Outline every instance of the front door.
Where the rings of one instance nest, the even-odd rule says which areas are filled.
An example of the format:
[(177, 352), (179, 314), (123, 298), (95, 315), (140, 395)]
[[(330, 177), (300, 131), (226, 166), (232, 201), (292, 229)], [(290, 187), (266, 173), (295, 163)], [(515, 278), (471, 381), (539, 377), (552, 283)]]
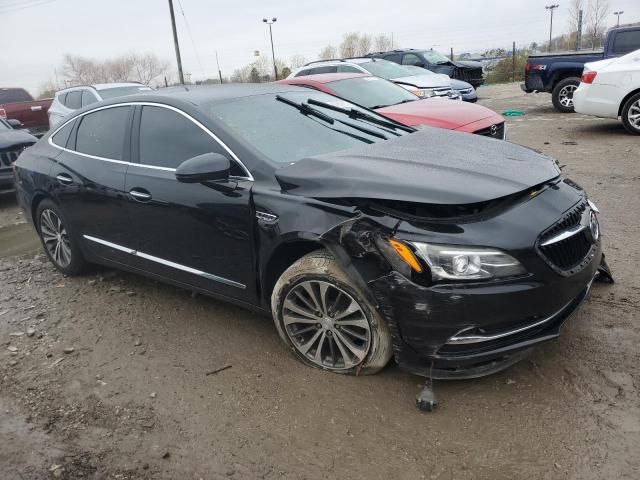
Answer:
[(250, 206), (251, 179), (238, 179), (234, 182), (235, 188), (220, 189), (220, 185), (213, 183), (196, 184), (178, 182), (175, 178), (175, 169), (184, 161), (195, 156), (212, 152), (230, 156), (217, 141), (202, 127), (185, 114), (167, 107), (146, 105), (138, 107), (134, 122), (140, 127), (134, 130), (133, 155), (139, 163), (130, 165), (126, 175), (125, 190), (129, 196), (128, 209), (136, 238), (136, 261), (143, 270), (242, 301), (255, 300), (255, 274), (252, 237), (252, 218)]

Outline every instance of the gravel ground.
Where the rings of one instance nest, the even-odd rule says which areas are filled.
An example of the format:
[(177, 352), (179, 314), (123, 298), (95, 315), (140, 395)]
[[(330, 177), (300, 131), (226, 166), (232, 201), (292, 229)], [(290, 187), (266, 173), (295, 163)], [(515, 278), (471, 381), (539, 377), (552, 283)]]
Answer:
[(617, 281), (616, 285), (595, 284), (590, 298), (566, 326), (559, 341), (540, 346), (530, 358), (499, 374), (478, 380), (435, 383), (441, 404), (434, 414), (419, 413), (412, 404), (422, 381), (390, 365), (378, 376), (353, 378), (316, 371), (300, 364), (284, 350), (269, 318), (140, 277), (104, 270), (82, 278), (64, 278), (46, 261), (33, 234), (11, 197), (0, 198), (0, 471), (5, 479), (84, 478), (153, 479), (314, 479), (337, 478), (370, 479), (640, 479), (640, 325), (640, 286), (635, 268), (640, 262), (640, 139), (626, 134), (619, 122), (554, 113), (548, 95), (525, 95), (512, 84), (480, 88), (480, 103), (501, 112), (508, 108), (525, 111), (525, 116), (507, 118), (509, 139), (558, 157), (568, 175), (585, 187), (600, 209), (605, 251)]

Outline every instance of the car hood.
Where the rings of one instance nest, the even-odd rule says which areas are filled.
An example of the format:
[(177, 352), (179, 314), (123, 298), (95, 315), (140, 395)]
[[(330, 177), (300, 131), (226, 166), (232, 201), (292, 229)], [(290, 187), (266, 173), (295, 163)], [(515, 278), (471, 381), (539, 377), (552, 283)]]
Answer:
[(453, 61), (452, 64), (458, 67), (471, 69), (482, 68), (482, 64), (481, 62), (473, 61)]
[(470, 84), (461, 80), (455, 79), (451, 79), (451, 85), (453, 89), (457, 90), (461, 90), (471, 88), (473, 89), (473, 86)]
[(399, 83), (411, 85), (420, 88), (426, 88), (451, 87), (449, 76), (441, 74), (434, 74), (432, 75), (419, 75), (394, 78), (390, 80), (395, 83)]
[(474, 122), (497, 115), (495, 112), (483, 106), (440, 98), (430, 98), (381, 108), (376, 111), (408, 125), (414, 126), (427, 124), (432, 126), (454, 130)]
[(347, 198), (380, 199), (447, 205), (469, 204), (488, 201), (523, 191), (557, 177), (560, 171), (554, 159), (518, 145), (464, 133), (428, 128), (414, 133), (362, 147), (306, 158), (277, 170), (275, 175), (283, 191), (291, 194), (317, 198)]
[(21, 130), (10, 130), (4, 131), (0, 131), (0, 149), (6, 149), (16, 145), (30, 144), (34, 144), (37, 142), (37, 138), (25, 131)]

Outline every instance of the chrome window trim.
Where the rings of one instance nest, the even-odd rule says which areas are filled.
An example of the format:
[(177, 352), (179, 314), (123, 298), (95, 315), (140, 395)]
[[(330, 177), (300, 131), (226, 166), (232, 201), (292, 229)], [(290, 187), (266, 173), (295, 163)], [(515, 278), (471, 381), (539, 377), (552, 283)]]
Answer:
[(254, 178), (249, 170), (233, 151), (218, 137), (200, 122), (181, 110), (173, 106), (155, 102), (150, 102), (138, 101), (136, 102), (126, 102), (97, 107), (67, 120), (54, 130), (48, 138), (48, 142), (51, 146), (70, 153), (98, 160), (159, 170), (170, 171), (175, 172), (175, 168), (156, 166), (113, 159), (92, 155), (68, 149), (54, 143), (52, 139), (57, 133), (69, 123), (86, 115), (106, 109), (127, 106), (152, 106), (164, 108), (171, 110), (183, 116), (192, 122), (206, 133), (224, 149), (240, 166), (248, 176), (235, 176), (232, 178), (254, 181)]
[(128, 248), (102, 239), (85, 234), (83, 237), (88, 240), (117, 250), (135, 256), (176, 269), (200, 276), (204, 278), (238, 288), (242, 289), (246, 289), (246, 285), (226, 278), (215, 275), (190, 267), (183, 265), (148, 254)]

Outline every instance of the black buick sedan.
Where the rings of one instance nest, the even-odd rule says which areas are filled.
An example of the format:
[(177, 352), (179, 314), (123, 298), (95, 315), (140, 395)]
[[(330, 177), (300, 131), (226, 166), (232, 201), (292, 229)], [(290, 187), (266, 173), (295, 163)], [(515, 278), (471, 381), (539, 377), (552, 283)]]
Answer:
[(53, 264), (64, 274), (78, 274), (94, 263), (128, 270), (271, 314), (281, 338), (300, 360), (312, 366), (341, 373), (361, 374), (379, 372), (392, 356), (407, 371), (436, 378), (466, 378), (492, 373), (517, 361), (536, 344), (558, 337), (562, 325), (583, 301), (599, 268), (604, 268), (597, 211), (580, 187), (562, 176), (554, 160), (523, 147), (474, 135), (433, 129), (416, 131), (365, 109), (323, 93), (290, 86), (228, 86), (172, 89), (95, 104), (78, 112), (19, 157), (15, 170), (19, 201), (31, 219)]

